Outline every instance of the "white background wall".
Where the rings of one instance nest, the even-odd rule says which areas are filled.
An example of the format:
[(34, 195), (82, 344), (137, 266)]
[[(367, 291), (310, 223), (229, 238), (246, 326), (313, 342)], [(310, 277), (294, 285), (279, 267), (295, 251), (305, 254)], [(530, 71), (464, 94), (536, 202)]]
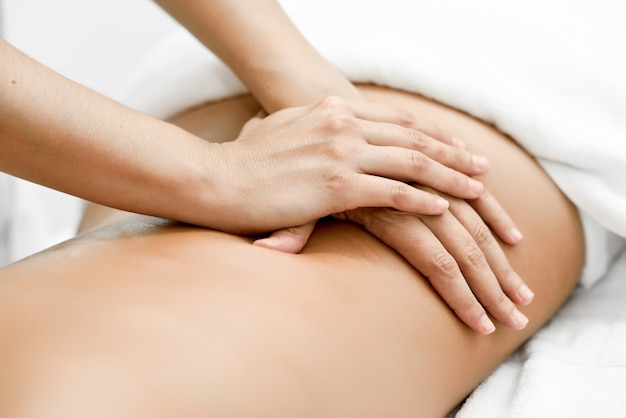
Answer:
[[(150, 49), (178, 25), (150, 0), (1, 0), (2, 37), (27, 54), (64, 75), (104, 94), (115, 97), (116, 89)], [(12, 183), (9, 261), (15, 260), (73, 236), (80, 215), (81, 201), (70, 196), (22, 181)]]
[(177, 24), (150, 0), (1, 0), (3, 9), (4, 37), (15, 46), (45, 64), (73, 79), (105, 93), (109, 93), (142, 57), (142, 53), (171, 31)]

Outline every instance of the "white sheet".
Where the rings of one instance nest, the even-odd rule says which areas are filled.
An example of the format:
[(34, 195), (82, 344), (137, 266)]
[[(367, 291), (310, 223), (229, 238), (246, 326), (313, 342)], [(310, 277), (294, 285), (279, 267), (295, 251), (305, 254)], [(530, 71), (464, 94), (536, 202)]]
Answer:
[[(586, 284), (591, 285), (606, 272), (614, 255), (620, 252), (626, 231), (626, 54), (618, 52), (626, 35), (623, 2), (530, 1), (512, 4), (493, 0), (471, 1), (398, 1), (375, 2), (322, 0), (314, 3), (283, 0), (282, 4), (312, 43), (352, 81), (373, 82), (427, 95), (496, 125), (528, 149), (583, 212), (590, 254)], [(543, 330), (489, 377), (457, 412), (458, 417), (588, 417), (623, 416), (626, 412), (626, 307), (626, 254), (622, 253), (618, 262), (597, 288), (577, 290), (570, 301)], [(162, 118), (200, 102), (243, 92), (245, 88), (213, 57), (182, 31), (155, 50), (118, 96), (132, 106)]]

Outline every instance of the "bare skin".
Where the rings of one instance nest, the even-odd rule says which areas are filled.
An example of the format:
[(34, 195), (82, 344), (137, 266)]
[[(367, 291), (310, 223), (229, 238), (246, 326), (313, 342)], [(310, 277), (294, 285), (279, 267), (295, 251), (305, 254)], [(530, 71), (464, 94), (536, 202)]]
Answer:
[[(266, 417), (320, 416), (335, 417), (442, 417), (472, 391), (474, 387), (550, 318), (574, 288), (581, 268), (584, 244), (577, 212), (531, 157), (503, 134), (464, 114), (416, 96), (375, 87), (361, 87), (365, 99), (412, 110), (467, 142), (469, 150), (490, 158), (490, 171), (480, 179), (507, 211), (526, 237), (516, 246), (501, 245), (512, 266), (535, 292), (534, 302), (519, 309), (531, 320), (521, 332), (497, 324), (497, 331), (487, 336), (478, 334), (461, 322), (434, 290), (429, 281), (398, 254), (355, 223), (327, 220), (321, 221), (301, 254), (288, 254), (253, 245), (251, 238), (114, 211), (88, 212), (83, 225), (85, 233), (61, 245), (0, 270), (0, 358), (0, 415), (8, 417), (169, 417), (173, 416)], [(246, 96), (200, 107), (175, 118), (174, 123), (203, 137), (218, 139), (235, 138), (242, 124), (259, 110), (255, 102)], [(407, 240), (419, 239), (406, 229)]]

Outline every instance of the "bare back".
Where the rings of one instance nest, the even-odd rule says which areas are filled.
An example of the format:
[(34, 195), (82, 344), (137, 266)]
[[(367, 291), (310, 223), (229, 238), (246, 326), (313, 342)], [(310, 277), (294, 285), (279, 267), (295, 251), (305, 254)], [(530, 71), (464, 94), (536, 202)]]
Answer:
[[(500, 326), (492, 336), (479, 336), (460, 322), (420, 274), (391, 249), (354, 224), (327, 220), (321, 222), (301, 255), (285, 254), (250, 245), (252, 239), (161, 220), (96, 208), (85, 217), (84, 229), (100, 226), (64, 244), (0, 270), (0, 332), (6, 342), (0, 350), (0, 409), (2, 416), (63, 417), (255, 416), (402, 417), (443, 416), (555, 313), (574, 287), (581, 270), (583, 243), (577, 212), (530, 156), (499, 131), (464, 114), (417, 96), (377, 87), (361, 87), (364, 98), (412, 110), (466, 141), (470, 150), (490, 157), (491, 171), (481, 179), (511, 215), (526, 237), (517, 247), (502, 245), (512, 265), (535, 292), (535, 302), (521, 310), (532, 320), (524, 331), (512, 331)], [(234, 138), (244, 122), (258, 112), (258, 105), (247, 96), (201, 106), (175, 118), (174, 122), (198, 135), (220, 141)]]

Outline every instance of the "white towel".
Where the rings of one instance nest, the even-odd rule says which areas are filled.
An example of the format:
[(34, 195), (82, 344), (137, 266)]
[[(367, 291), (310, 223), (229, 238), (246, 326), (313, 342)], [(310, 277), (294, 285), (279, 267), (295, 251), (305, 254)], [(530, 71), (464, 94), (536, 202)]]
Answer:
[(4, 266), (8, 261), (8, 251), (9, 242), (8, 237), (10, 216), (9, 218), (11, 198), (10, 176), (0, 172), (0, 267)]
[(456, 418), (493, 417), (522, 418), (564, 417), (599, 418), (626, 416), (626, 332), (626, 253), (623, 253), (608, 275), (592, 289), (579, 289), (555, 317), (519, 351), (479, 386), (460, 409)]

